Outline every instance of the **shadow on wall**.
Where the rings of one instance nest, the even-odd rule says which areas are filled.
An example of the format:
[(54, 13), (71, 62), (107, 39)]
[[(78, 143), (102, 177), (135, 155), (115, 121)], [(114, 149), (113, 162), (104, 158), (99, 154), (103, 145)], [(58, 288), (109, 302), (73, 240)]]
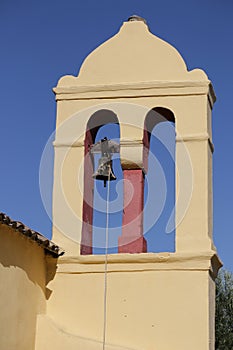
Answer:
[(0, 224), (0, 263), (3, 268), (8, 268), (7, 280), (5, 278), (5, 284), (9, 283), (9, 288), (17, 288), (17, 283), (21, 283), (19, 275), (16, 270), (21, 270), (21, 276), (26, 274), (28, 280), (34, 284), (39, 286), (45, 295), (46, 293), (46, 286), (50, 280), (52, 280), (56, 272), (57, 259), (47, 256), (43, 248), (39, 246), (39, 245), (7, 225)]

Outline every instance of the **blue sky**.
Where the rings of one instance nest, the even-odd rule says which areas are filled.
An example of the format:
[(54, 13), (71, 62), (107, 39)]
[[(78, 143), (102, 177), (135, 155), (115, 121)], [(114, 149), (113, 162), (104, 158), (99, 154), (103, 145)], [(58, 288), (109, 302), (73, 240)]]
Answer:
[(231, 220), (233, 213), (233, 188), (232, 184), (233, 172), (232, 158), (233, 140), (232, 136), (233, 122), (232, 114), (233, 72), (232, 66), (233, 58), (233, 23), (232, 19), (233, 5), (232, 0), (195, 0), (175, 2), (171, 0), (158, 1), (150, 0), (139, 1), (119, 0), (114, 2), (108, 0), (98, 1), (88, 0), (84, 1), (70, 0), (65, 1), (1, 0), (0, 5), (0, 48), (1, 96), (0, 100), (1, 128), (0, 148), (1, 152), (0, 172), (1, 180), (0, 210), (47, 236), (51, 234), (51, 223), (45, 211), (40, 197), (39, 182), (39, 165), (43, 149), (55, 126), (56, 106), (52, 90), (60, 76), (67, 74), (77, 75), (83, 59), (96, 47), (117, 32), (123, 21), (133, 14), (138, 14), (146, 19), (152, 32), (177, 48), (184, 58), (189, 70), (198, 67), (204, 69), (213, 83), (217, 97), (213, 113), (213, 139), (215, 147), (214, 158), (214, 240), (226, 268), (233, 270), (232, 248), (233, 244), (233, 232)]

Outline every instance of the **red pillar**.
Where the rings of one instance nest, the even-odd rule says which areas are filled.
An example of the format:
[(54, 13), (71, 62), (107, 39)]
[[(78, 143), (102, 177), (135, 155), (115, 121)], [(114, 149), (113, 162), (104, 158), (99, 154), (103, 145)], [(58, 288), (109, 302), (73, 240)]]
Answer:
[(127, 169), (123, 170), (124, 178), (124, 202), (123, 217), (122, 236), (119, 237), (118, 242), (118, 253), (138, 253), (147, 252), (147, 244), (145, 239), (143, 235), (143, 219), (144, 197), (144, 177), (143, 173), (141, 169), (136, 169), (130, 170)]
[(85, 139), (84, 148), (84, 153), (85, 157), (84, 162), (84, 176), (83, 211), (82, 237), (81, 238), (81, 252), (80, 250), (81, 255), (85, 255), (92, 254), (92, 238), (93, 234), (92, 230), (93, 218), (93, 201), (94, 181), (92, 177), (93, 171), (93, 161), (90, 154), (89, 149), (93, 142), (93, 138), (90, 130), (87, 130)]

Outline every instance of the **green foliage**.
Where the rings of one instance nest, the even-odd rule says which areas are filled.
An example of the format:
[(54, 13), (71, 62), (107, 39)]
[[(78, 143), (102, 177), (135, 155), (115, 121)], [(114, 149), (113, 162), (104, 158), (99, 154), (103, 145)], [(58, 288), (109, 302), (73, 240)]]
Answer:
[(216, 305), (215, 328), (215, 350), (233, 350), (233, 273), (223, 270), (219, 274), (216, 280)]

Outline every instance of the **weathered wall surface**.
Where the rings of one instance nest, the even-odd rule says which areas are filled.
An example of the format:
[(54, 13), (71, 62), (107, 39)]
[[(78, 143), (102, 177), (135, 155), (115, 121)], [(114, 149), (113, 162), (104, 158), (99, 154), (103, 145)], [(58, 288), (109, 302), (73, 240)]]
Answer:
[(46, 276), (44, 250), (35, 243), (31, 242), (28, 238), (24, 237), (8, 226), (0, 224), (0, 317), (0, 349), (7, 350), (33, 350), (35, 346), (35, 334), (36, 330), (37, 314), (45, 312), (45, 283)]
[[(214, 309), (214, 288), (212, 280), (209, 274), (209, 269), (216, 267), (210, 265), (211, 257), (206, 254), (199, 257), (185, 254), (146, 254), (123, 254), (117, 256), (109, 255), (107, 286), (106, 339), (107, 346), (114, 346), (118, 349), (152, 350), (157, 349), (161, 350), (214, 349), (213, 329)], [(57, 349), (64, 348), (82, 350), (86, 348), (100, 350), (103, 338), (104, 316), (104, 257), (98, 256), (76, 258), (61, 258), (56, 277), (49, 285), (53, 292), (49, 298), (46, 318), (40, 317), (36, 350), (48, 350), (52, 347), (54, 336), (60, 340)], [(46, 345), (44, 339), (48, 339)]]

